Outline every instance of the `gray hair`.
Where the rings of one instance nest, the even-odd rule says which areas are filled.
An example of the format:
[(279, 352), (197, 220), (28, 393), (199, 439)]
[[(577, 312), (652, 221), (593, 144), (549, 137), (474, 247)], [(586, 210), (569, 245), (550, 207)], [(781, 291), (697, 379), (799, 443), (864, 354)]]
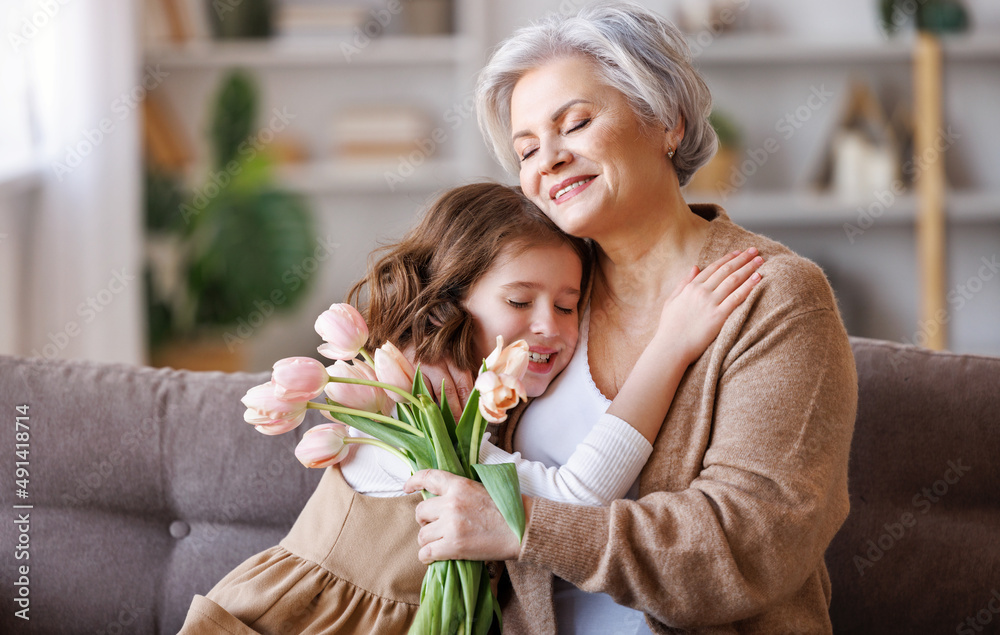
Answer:
[(681, 185), (685, 185), (695, 171), (708, 162), (717, 150), (717, 135), (707, 119), (711, 109), (711, 96), (706, 84), (692, 65), (690, 50), (682, 34), (667, 20), (632, 2), (614, 1), (583, 7), (576, 16), (552, 15), (517, 31), (496, 50), (477, 80), (476, 106), (479, 125), (497, 160), (512, 173), (517, 174), (519, 161), (511, 140), (511, 97), (515, 85), (523, 75), (551, 60), (572, 55), (583, 55), (595, 62), (602, 80), (623, 94), (638, 117), (647, 124), (675, 128), (680, 114), (685, 122), (685, 132), (672, 160)]

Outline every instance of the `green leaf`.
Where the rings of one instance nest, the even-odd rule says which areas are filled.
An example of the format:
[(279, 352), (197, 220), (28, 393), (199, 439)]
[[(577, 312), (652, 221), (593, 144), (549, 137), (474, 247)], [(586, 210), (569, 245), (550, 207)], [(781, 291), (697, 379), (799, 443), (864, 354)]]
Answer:
[(495, 613), (502, 633), (502, 623), (499, 608), (499, 604), (493, 594), (490, 584), (490, 579), (483, 564), (483, 575), (481, 575), (477, 597), (477, 602), (471, 635), (487, 635), (492, 625), (492, 618)]
[(436, 635), (442, 632), (440, 627), (441, 619), (442, 594), (444, 586), (444, 571), (447, 561), (439, 561), (431, 564), (428, 568), (423, 579), (420, 596), (420, 605), (409, 631), (409, 635)]
[(494, 465), (476, 464), (472, 466), (473, 471), (477, 474), (507, 523), (517, 537), (519, 542), (522, 540), (526, 522), (522, 498), (521, 498), (516, 467), (513, 463), (503, 463)]
[(458, 569), (458, 561), (450, 560), (442, 563), (446, 565), (442, 592), (441, 613), (441, 624), (443, 633), (455, 633), (460, 632), (460, 624), (465, 621), (464, 603), (460, 586), (461, 578)]
[[(338, 420), (352, 427), (399, 448), (411, 456), (411, 467), (416, 471), (423, 468), (419, 466), (429, 464), (433, 459), (429, 445), (427, 441), (384, 423), (376, 422), (366, 418), (340, 413), (330, 413)], [(326, 400), (331, 405), (340, 405), (330, 399)]]
[(477, 592), (480, 585), (483, 563), (479, 561), (456, 560), (456, 570), (459, 576), (459, 585), (462, 595), (465, 632), (471, 634), (477, 601)]
[(449, 406), (446, 394), (442, 392), (440, 404), (440, 408), (446, 424), (453, 428), (456, 426), (456, 422)]
[(420, 412), (426, 425), (434, 452), (438, 468), (465, 477), (465, 471), (452, 443), (440, 409), (426, 394), (419, 397), (421, 403)]
[(396, 403), (396, 415), (398, 419), (406, 423), (419, 430), (426, 435), (427, 431), (424, 426), (422, 419), (414, 414), (412, 405), (407, 403)]
[(424, 380), (422, 372), (418, 364), (415, 374), (413, 387), (411, 392), (414, 396), (419, 398), (422, 395), (432, 399), (432, 394), (428, 389)]
[(485, 423), (479, 414), (478, 407), (480, 395), (478, 390), (473, 390), (466, 404), (456, 429), (457, 438), (455, 445), (463, 466), (466, 470), (468, 478), (475, 479), (471, 467), (472, 463), (478, 463), (479, 451), (485, 429)]

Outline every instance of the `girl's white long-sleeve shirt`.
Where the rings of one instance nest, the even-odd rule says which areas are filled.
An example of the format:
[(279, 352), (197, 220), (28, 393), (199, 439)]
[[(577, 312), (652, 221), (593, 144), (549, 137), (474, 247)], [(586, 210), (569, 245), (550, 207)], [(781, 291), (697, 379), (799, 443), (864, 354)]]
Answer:
[[(480, 462), (490, 464), (513, 462), (516, 466), (522, 493), (555, 501), (577, 504), (607, 506), (612, 501), (624, 497), (650, 456), (652, 445), (628, 423), (606, 412), (573, 452), (566, 463), (560, 466), (546, 466), (543, 462), (524, 459), (519, 452), (508, 453), (494, 446), (485, 434), (480, 451)], [(394, 455), (375, 446), (359, 444), (352, 448), (350, 456), (341, 464), (342, 473), (353, 489), (363, 494), (384, 497), (403, 495), (403, 486), (411, 474), (409, 465)], [(368, 436), (357, 430), (352, 430), (352, 436)]]

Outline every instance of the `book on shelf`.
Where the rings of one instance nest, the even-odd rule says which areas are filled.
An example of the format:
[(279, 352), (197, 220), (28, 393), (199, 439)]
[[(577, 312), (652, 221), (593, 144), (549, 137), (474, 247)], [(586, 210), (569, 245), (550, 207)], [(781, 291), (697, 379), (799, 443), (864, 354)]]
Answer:
[(342, 158), (387, 159), (392, 160), (420, 148), (418, 140), (432, 138), (432, 124), (430, 118), (421, 110), (415, 107), (382, 105), (376, 106), (348, 108), (339, 112), (334, 119), (332, 129), (335, 155)]
[(332, 37), (342, 38), (353, 35), (355, 29), (361, 27), (369, 16), (366, 5), (356, 4), (318, 4), (314, 3), (300, 4), (284, 3), (277, 8), (275, 16), (275, 34), (280, 37), (287, 38)]
[(204, 0), (144, 0), (144, 31), (147, 42), (179, 44), (192, 40), (206, 40), (212, 38), (208, 12), (212, 10), (212, 4)]
[(143, 120), (146, 157), (150, 165), (169, 171), (180, 171), (191, 161), (192, 153), (188, 141), (172, 112), (163, 100), (149, 95), (143, 102)]

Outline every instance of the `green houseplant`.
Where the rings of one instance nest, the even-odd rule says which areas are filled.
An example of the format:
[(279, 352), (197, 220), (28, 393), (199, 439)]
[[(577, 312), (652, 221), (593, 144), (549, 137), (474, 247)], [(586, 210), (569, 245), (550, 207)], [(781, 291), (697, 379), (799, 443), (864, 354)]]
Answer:
[[(150, 176), (147, 206), (150, 225), (159, 228), (161, 241), (172, 242), (173, 257), (160, 257), (151, 274), (149, 314), (154, 363), (186, 367), (207, 366), (230, 370), (242, 366), (238, 360), (218, 360), (216, 355), (238, 356), (246, 337), (245, 328), (238, 335), (236, 326), (259, 318), (258, 313), (293, 309), (309, 289), (308, 280), (289, 279), (287, 273), (311, 256), (315, 245), (313, 219), (303, 198), (274, 184), (271, 161), (254, 133), (258, 99), (256, 86), (247, 73), (236, 71), (225, 77), (215, 102), (210, 132), (213, 153), (211, 170), (203, 185), (192, 193), (177, 193), (180, 187), (161, 176)], [(155, 284), (157, 278), (174, 280), (174, 284)], [(187, 351), (183, 359), (177, 359), (178, 351)]]
[(895, 34), (902, 25), (912, 20), (918, 30), (936, 33), (960, 32), (967, 30), (969, 23), (968, 13), (960, 0), (879, 0), (879, 23), (884, 32), (890, 35)]

